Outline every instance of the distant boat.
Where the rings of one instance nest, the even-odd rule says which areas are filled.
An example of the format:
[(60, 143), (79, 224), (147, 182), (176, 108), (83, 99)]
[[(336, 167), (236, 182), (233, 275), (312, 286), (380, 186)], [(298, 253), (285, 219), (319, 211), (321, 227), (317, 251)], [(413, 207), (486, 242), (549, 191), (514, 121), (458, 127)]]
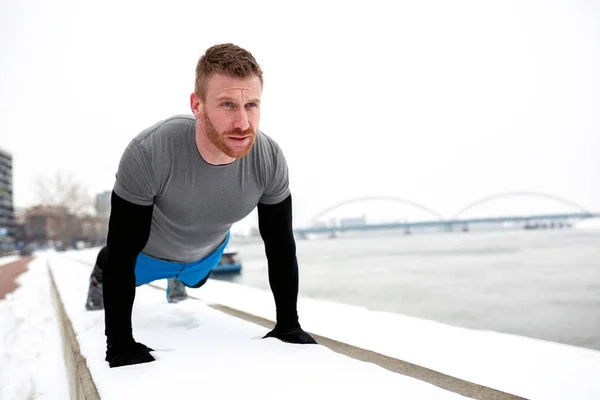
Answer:
[(212, 271), (214, 274), (229, 273), (241, 273), (242, 266), (239, 257), (237, 250), (232, 248), (226, 248), (223, 253), (223, 254), (219, 263)]

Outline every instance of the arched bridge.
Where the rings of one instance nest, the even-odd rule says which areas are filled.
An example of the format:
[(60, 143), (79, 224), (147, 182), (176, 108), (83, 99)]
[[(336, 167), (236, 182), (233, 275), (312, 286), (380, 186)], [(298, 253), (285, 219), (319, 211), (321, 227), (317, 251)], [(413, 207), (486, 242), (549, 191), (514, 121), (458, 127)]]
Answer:
[(567, 205), (575, 209), (580, 213), (591, 213), (583, 207), (575, 203), (557, 196), (550, 194), (539, 192), (521, 191), (523, 192), (509, 192), (499, 193), (484, 197), (467, 205), (452, 215), (451, 219), (455, 219), (466, 212), (480, 205), (496, 199), (514, 197), (535, 197), (549, 199), (557, 201), (560, 203)]
[(399, 203), (417, 208), (431, 215), (435, 216), (439, 221), (444, 219), (443, 215), (427, 207), (415, 202), (408, 200), (396, 197), (382, 196), (372, 196), (370, 197), (360, 197), (352, 199), (339, 202), (326, 208), (314, 216), (311, 220), (313, 223), (323, 216), (330, 212), (334, 210), (350, 204), (354, 204), (369, 201), (387, 201)]
[[(301, 236), (313, 233), (331, 233), (347, 231), (359, 231), (393, 229), (403, 229), (408, 232), (413, 228), (438, 228), (449, 231), (456, 227), (464, 230), (468, 226), (477, 224), (508, 223), (515, 223), (534, 224), (539, 222), (558, 223), (562, 224), (570, 220), (593, 218), (600, 218), (600, 214), (590, 212), (580, 205), (555, 195), (539, 192), (524, 191), (522, 192), (511, 192), (499, 193), (487, 196), (470, 203), (456, 212), (449, 218), (444, 218), (443, 215), (417, 202), (396, 197), (382, 196), (360, 197), (339, 202), (328, 207), (315, 215), (311, 220), (312, 227), (295, 229), (295, 233)], [(314, 226), (315, 222), (320, 218), (330, 212), (347, 205), (373, 200), (378, 201), (389, 201), (411, 206), (421, 210), (435, 217), (435, 220), (399, 223), (367, 224), (359, 224), (351, 226)], [(569, 213), (496, 217), (461, 219), (460, 216), (476, 207), (493, 200), (518, 196), (536, 197), (554, 200), (567, 205), (575, 210)]]

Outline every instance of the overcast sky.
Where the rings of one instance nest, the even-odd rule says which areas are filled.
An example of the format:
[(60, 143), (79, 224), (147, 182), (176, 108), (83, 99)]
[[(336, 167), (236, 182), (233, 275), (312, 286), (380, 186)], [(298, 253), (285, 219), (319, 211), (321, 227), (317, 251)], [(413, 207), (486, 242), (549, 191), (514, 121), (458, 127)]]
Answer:
[[(193, 89), (195, 63), (204, 50), (215, 43), (233, 42), (250, 50), (261, 64), (265, 80), (260, 129), (281, 143), (290, 167), (296, 221), (300, 224), (331, 204), (361, 196), (394, 196), (418, 202), (447, 216), (478, 198), (506, 191), (535, 191), (557, 195), (600, 212), (600, 11), (597, 2), (589, 0), (539, 1), (318, 1), (284, 2), (120, 1), (81, 1), (5, 0), (0, 11), (0, 146), (14, 155), (14, 204), (23, 207), (35, 203), (34, 178), (61, 169), (70, 171), (94, 193), (112, 189), (117, 164), (126, 144), (145, 127), (174, 114), (189, 113), (189, 95)], [(512, 213), (566, 209), (557, 202), (516, 198), (487, 203), (493, 213)], [(399, 214), (408, 215), (417, 210), (405, 206)]]

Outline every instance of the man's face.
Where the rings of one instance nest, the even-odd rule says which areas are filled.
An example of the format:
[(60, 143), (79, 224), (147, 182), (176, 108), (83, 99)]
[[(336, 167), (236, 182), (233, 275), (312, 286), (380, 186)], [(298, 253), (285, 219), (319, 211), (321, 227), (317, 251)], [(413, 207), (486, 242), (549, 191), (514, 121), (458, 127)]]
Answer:
[(207, 81), (206, 92), (206, 101), (200, 106), (205, 133), (211, 142), (221, 151), (229, 157), (238, 158), (245, 156), (251, 149), (255, 139), (260, 117), (260, 101), (262, 93), (262, 85), (259, 78), (255, 76), (243, 79), (235, 78), (220, 74), (215, 74)]

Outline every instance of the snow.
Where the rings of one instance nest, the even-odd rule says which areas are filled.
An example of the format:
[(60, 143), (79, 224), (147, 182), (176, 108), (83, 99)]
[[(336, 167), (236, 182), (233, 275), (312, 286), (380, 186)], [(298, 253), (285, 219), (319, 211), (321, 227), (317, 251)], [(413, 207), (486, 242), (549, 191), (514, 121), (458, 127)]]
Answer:
[[(299, 315), (303, 328), (310, 332), (418, 365), (472, 382), (531, 399), (562, 399), (566, 398), (589, 399), (600, 399), (600, 351), (496, 332), (468, 329), (408, 316), (378, 311), (327, 301), (300, 297), (298, 304)], [(271, 292), (222, 281), (210, 280), (200, 289), (188, 289), (188, 294), (209, 303), (220, 304), (274, 321), (273, 298)], [(78, 256), (90, 264), (94, 257), (83, 254)], [(156, 281), (156, 285), (166, 288), (166, 281)]]
[[(157, 350), (153, 354), (158, 362), (110, 369), (105, 360), (104, 311), (87, 312), (84, 308), (89, 276), (97, 250), (54, 254), (49, 261), (64, 304), (79, 340), (81, 352), (86, 359), (102, 399), (178, 397), (182, 399), (199, 397), (208, 398), (231, 399), (235, 398), (290, 399), (320, 398), (332, 395), (336, 398), (369, 396), (380, 399), (401, 398), (453, 399), (463, 397), (427, 383), (392, 372), (370, 363), (361, 362), (334, 352), (322, 346), (286, 344), (276, 339), (261, 339), (268, 332), (265, 328), (214, 310), (201, 301), (192, 299), (178, 304), (167, 304), (164, 291), (147, 286), (138, 287), (132, 320), (135, 339)], [(88, 264), (79, 263), (76, 258), (83, 259)]]
[(2, 267), (4, 265), (11, 263), (20, 259), (20, 256), (12, 255), (13, 256), (8, 256), (0, 257), (0, 267)]
[[(167, 304), (164, 291), (147, 286), (138, 287), (133, 317), (134, 333), (137, 340), (155, 349), (156, 363), (110, 369), (104, 359), (103, 311), (87, 312), (84, 308), (88, 279), (98, 249), (48, 255), (66, 309), (73, 323), (81, 348), (103, 399), (176, 397), (184, 399), (201, 397), (212, 398), (321, 398), (325, 392), (337, 398), (371, 396), (375, 398), (463, 398), (429, 384), (388, 371), (375, 365), (355, 360), (320, 346), (286, 344), (274, 339), (261, 339), (267, 329), (227, 315), (207, 306), (211, 303), (218, 303), (269, 319), (274, 317), (273, 300), (270, 292), (212, 279), (201, 289), (187, 289), (190, 296), (199, 298), (177, 304)], [(374, 311), (359, 307), (300, 297), (299, 310), (302, 325), (308, 331), (506, 392), (532, 399), (600, 399), (600, 352), (577, 347), (493, 332), (465, 329), (403, 315)], [(2, 339), (0, 351), (0, 398), (21, 399), (29, 393), (47, 394), (49, 398), (69, 398), (51, 395), (49, 382), (60, 382), (63, 391), (66, 387), (56, 360), (62, 358), (55, 319), (51, 309), (43, 261), (36, 260), (19, 280), (25, 285), (0, 304), (0, 315)], [(165, 287), (165, 281), (156, 281), (157, 285)]]
[[(36, 399), (69, 399), (69, 394), (59, 329), (56, 315), (52, 306), (47, 267), (44, 260), (36, 259), (29, 263), (29, 270), (18, 277), (17, 282), (22, 285), (0, 302), (0, 399), (7, 400)], [(5, 263), (4, 257), (0, 262)]]

